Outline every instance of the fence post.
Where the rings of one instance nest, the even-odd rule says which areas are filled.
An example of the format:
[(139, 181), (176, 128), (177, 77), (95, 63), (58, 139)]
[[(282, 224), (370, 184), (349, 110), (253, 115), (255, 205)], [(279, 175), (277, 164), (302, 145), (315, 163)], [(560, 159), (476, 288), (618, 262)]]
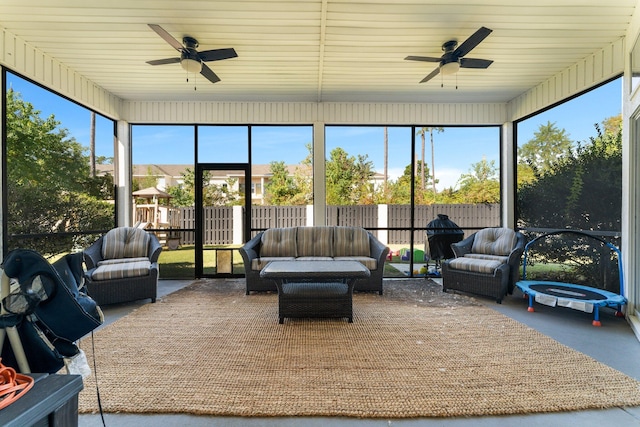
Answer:
[(233, 230), (232, 238), (233, 244), (243, 244), (243, 206), (233, 206), (232, 224)]
[(387, 245), (388, 243), (388, 230), (386, 229), (388, 226), (388, 204), (378, 204), (378, 222), (377, 226), (380, 230), (377, 231), (377, 238), (382, 244)]
[(313, 211), (314, 206), (312, 205), (307, 205), (306, 208), (306, 225), (309, 226), (313, 226), (314, 224), (314, 218), (313, 214), (314, 210)]

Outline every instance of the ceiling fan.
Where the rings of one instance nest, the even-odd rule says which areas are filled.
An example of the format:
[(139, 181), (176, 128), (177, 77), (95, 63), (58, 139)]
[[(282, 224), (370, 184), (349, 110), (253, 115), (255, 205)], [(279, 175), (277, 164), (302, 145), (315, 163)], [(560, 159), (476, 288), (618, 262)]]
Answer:
[(492, 64), (493, 60), (463, 58), (493, 31), (485, 27), (481, 27), (472, 35), (459, 46), (456, 40), (452, 40), (445, 42), (442, 46), (444, 54), (440, 57), (407, 56), (404, 60), (408, 60), (439, 63), (439, 66), (423, 79), (419, 82), (422, 83), (428, 81), (440, 73), (444, 75), (453, 74), (457, 72), (460, 68), (467, 68), (486, 69)]
[(220, 81), (220, 78), (203, 62), (215, 61), (233, 58), (238, 56), (233, 48), (216, 49), (198, 52), (197, 48), (199, 45), (197, 39), (184, 35), (182, 44), (178, 41), (159, 25), (155, 24), (148, 24), (155, 32), (174, 48), (180, 52), (180, 57), (162, 59), (147, 61), (149, 65), (161, 65), (175, 63), (179, 63), (184, 70), (190, 73), (199, 73), (213, 83)]

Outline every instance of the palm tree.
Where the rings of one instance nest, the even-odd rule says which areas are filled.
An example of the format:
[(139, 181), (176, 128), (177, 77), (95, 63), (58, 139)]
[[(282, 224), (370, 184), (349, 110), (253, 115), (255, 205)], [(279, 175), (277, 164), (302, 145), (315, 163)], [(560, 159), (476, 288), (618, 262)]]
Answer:
[[(435, 156), (434, 147), (433, 132), (435, 131), (439, 133), (444, 132), (444, 127), (422, 127), (417, 133), (417, 135), (420, 135), (422, 139), (422, 161), (424, 166), (424, 157), (425, 135), (428, 131), (430, 135), (431, 151), (431, 167), (432, 177), (431, 175), (433, 193), (435, 198), (436, 190), (435, 165)], [(423, 166), (422, 179), (422, 188), (425, 189), (424, 176), (424, 168)]]
[(432, 174), (432, 185), (434, 196), (435, 198), (436, 190), (435, 167), (435, 158), (434, 149), (433, 132), (434, 130), (438, 132), (439, 133), (444, 132), (444, 128), (440, 127), (435, 127), (437, 128), (429, 128), (430, 136), (432, 164), (431, 166)]
[(425, 159), (425, 136), (426, 132), (431, 128), (426, 127), (422, 127), (416, 134), (420, 136), (421, 136), (421, 155), (422, 165), (420, 175), (421, 173), (421, 189), (424, 190), (425, 188), (425, 175), (424, 171)]
[(431, 171), (432, 187), (435, 198), (436, 191), (435, 166), (435, 156), (433, 134), (434, 130), (438, 133), (444, 132), (444, 127), (421, 127), (416, 134), (421, 136), (422, 142), (422, 162), (423, 166), (421, 174), (421, 179), (422, 189), (425, 189), (425, 177), (424, 173), (425, 155), (425, 136), (428, 131), (430, 136), (431, 152)]

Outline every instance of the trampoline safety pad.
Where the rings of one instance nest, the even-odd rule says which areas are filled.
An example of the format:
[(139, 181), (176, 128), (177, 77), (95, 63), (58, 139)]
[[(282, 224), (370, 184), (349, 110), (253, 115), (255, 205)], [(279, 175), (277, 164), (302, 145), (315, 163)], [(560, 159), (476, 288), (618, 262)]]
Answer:
[(516, 285), (523, 293), (529, 297), (529, 311), (534, 311), (533, 306), (533, 301), (545, 305), (553, 307), (559, 306), (594, 314), (594, 319), (593, 323), (596, 327), (600, 325), (598, 307), (609, 307), (614, 308), (619, 311), (622, 305), (626, 304), (626, 298), (621, 295), (604, 290), (576, 284), (548, 281), (541, 281), (523, 280), (516, 283)]

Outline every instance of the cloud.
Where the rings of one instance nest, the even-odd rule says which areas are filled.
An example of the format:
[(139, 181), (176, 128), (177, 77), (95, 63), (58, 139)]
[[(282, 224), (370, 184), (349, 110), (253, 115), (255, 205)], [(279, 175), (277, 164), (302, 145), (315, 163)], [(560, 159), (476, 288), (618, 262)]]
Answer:
[(436, 179), (438, 182), (436, 186), (437, 191), (442, 191), (443, 189), (452, 187), (455, 188), (458, 181), (461, 175), (465, 172), (460, 169), (454, 168), (436, 168)]

